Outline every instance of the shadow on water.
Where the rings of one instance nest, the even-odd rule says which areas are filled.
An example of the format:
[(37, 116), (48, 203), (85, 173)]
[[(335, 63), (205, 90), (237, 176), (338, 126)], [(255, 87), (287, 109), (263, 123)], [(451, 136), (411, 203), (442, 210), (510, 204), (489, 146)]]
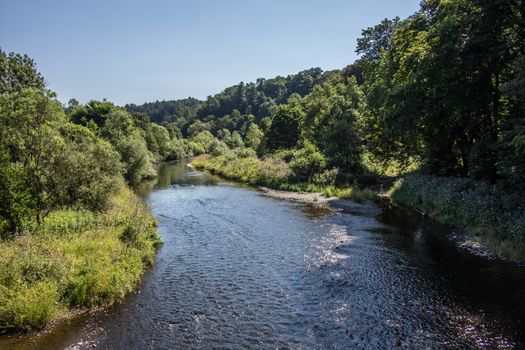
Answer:
[[(383, 244), (393, 249), (402, 251), (412, 259), (412, 266), (422, 266), (421, 273), (429, 274), (429, 278), (441, 281), (440, 283), (454, 298), (456, 303), (467, 306), (471, 310), (478, 311), (479, 319), (470, 326), (475, 333), (475, 328), (481, 328), (494, 327), (498, 332), (509, 333), (522, 347), (525, 343), (525, 280), (525, 268), (514, 264), (473, 254), (455, 243), (452, 237), (454, 229), (411, 211), (393, 206), (387, 204), (376, 218), (385, 225), (369, 230), (381, 235)], [(487, 348), (507, 348), (501, 344), (497, 344), (497, 335), (494, 343), (487, 344)]]
[(264, 196), (257, 191), (187, 167), (186, 162), (175, 162), (160, 165), (158, 178), (138, 188), (159, 220), (159, 231), (164, 241), (154, 266), (144, 277), (139, 291), (131, 295), (122, 303), (94, 316), (85, 316), (64, 323), (48, 333), (0, 339), (1, 349), (171, 349), (278, 349), (388, 349), (397, 348), (420, 349), (505, 349), (522, 348), (525, 342), (524, 319), (525, 268), (477, 257), (458, 248), (448, 239), (450, 229), (413, 213), (388, 207), (380, 211), (355, 204), (348, 204), (345, 211), (334, 213), (322, 207), (297, 204)]

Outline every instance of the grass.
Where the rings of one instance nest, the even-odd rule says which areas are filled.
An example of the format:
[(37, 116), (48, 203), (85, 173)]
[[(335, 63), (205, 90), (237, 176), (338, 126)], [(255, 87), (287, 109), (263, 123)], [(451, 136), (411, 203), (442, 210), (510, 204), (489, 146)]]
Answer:
[(423, 212), (443, 223), (465, 228), (472, 235), (476, 237), (494, 252), (512, 261), (519, 262), (525, 261), (525, 202), (518, 193), (510, 193), (499, 187), (485, 183), (468, 179), (437, 177), (412, 174), (406, 176), (390, 189), (389, 194), (394, 203), (400, 204)]
[(280, 159), (270, 157), (262, 159), (255, 157), (240, 158), (233, 155), (224, 155), (215, 157), (211, 157), (207, 155), (203, 155), (193, 159), (192, 164), (198, 169), (204, 169), (223, 177), (249, 184), (269, 187), (274, 189), (291, 191), (296, 192), (316, 192), (321, 193), (329, 197), (335, 197), (353, 200), (360, 203), (370, 199), (376, 199), (376, 193), (369, 189), (360, 189), (357, 183), (349, 187), (340, 187), (330, 184), (298, 182), (291, 182), (292, 172), (287, 163)]
[(121, 299), (135, 287), (146, 267), (153, 263), (156, 247), (161, 243), (156, 231), (156, 221), (144, 203), (128, 188), (123, 187), (119, 194), (112, 199), (108, 210), (101, 213), (79, 210), (65, 210), (53, 212), (35, 232), (24, 234), (7, 241), (0, 242), (0, 333), (10, 331), (26, 331), (42, 328), (51, 321), (61, 318), (78, 309), (105, 306)]

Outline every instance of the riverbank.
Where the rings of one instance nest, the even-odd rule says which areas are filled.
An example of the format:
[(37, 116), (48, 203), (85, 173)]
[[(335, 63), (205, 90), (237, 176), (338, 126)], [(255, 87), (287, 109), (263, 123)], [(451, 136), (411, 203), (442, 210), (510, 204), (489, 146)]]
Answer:
[(146, 268), (153, 263), (156, 249), (161, 242), (156, 230), (156, 221), (146, 205), (128, 188), (123, 186), (117, 195), (110, 199), (107, 209), (100, 213), (84, 210), (61, 210), (50, 213), (42, 225), (33, 232), (24, 233), (12, 239), (0, 242), (0, 334), (21, 331), (40, 329), (87, 310), (105, 307), (121, 299), (135, 288)]
[(468, 179), (437, 177), (421, 175), (407, 175), (396, 183), (388, 192), (388, 196), (393, 203), (413, 209), (442, 223), (458, 227), (466, 231), (467, 235), (457, 234), (459, 244), (471, 249), (482, 251), (491, 256), (509, 260), (519, 263), (525, 263), (525, 204), (522, 196), (518, 193), (511, 193), (493, 185)]
[(263, 160), (253, 157), (244, 158), (221, 156), (217, 157), (199, 156), (191, 162), (198, 169), (207, 170), (222, 177), (262, 187), (264, 192), (275, 197), (307, 203), (332, 203), (332, 207), (349, 206), (349, 202), (341, 201), (346, 199), (359, 203), (369, 200), (376, 201), (382, 199), (417, 212), (443, 223), (457, 228), (454, 240), (458, 246), (478, 255), (521, 263), (525, 263), (525, 207), (521, 198), (516, 194), (510, 194), (493, 186), (467, 179), (449, 178), (442, 178), (420, 175), (409, 175), (402, 178), (389, 188), (385, 188), (380, 192), (356, 187), (338, 188), (332, 185), (323, 185), (307, 183), (289, 183), (290, 171), (285, 161), (269, 158)]
[(304, 182), (290, 182), (291, 171), (287, 163), (282, 160), (269, 157), (261, 160), (255, 157), (241, 157), (224, 155), (213, 157), (202, 155), (193, 159), (191, 164), (198, 169), (202, 169), (207, 170), (222, 177), (257, 186), (266, 187), (277, 190), (305, 193), (318, 193), (328, 197), (335, 197), (343, 199), (349, 199), (359, 203), (374, 199), (377, 193), (369, 189), (361, 189), (356, 185), (349, 187), (337, 187), (331, 184)]

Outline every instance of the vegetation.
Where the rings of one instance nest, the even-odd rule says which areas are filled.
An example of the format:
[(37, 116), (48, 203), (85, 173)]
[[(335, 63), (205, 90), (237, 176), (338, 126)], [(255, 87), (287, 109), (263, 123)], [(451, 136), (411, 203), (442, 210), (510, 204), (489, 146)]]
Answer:
[(121, 298), (135, 286), (146, 266), (151, 265), (159, 239), (156, 232), (156, 222), (148, 209), (125, 184), (125, 180), (132, 185), (149, 174), (144, 169), (150, 166), (150, 160), (166, 157), (172, 141), (164, 128), (144, 121), (141, 125), (125, 111), (108, 102), (93, 101), (84, 107), (71, 101), (69, 108), (62, 107), (51, 91), (46, 90), (44, 80), (36, 70), (33, 61), (26, 56), (0, 52), (0, 218), (0, 332), (41, 328), (51, 320), (63, 317), (75, 309), (103, 306)]
[[(297, 177), (293, 167), (277, 156), (269, 157), (262, 159), (256, 157), (250, 154), (244, 154), (241, 152), (229, 152), (225, 155), (217, 156), (211, 156), (203, 155), (194, 159), (192, 163), (196, 168), (206, 170), (226, 178), (254, 185), (264, 186), (276, 189), (300, 192), (318, 192), (330, 197), (336, 197), (350, 199), (357, 202), (361, 202), (376, 198), (376, 193), (368, 189), (362, 190), (356, 183), (352, 186), (340, 187), (335, 185), (335, 176), (334, 172), (327, 172), (320, 174), (308, 181), (300, 182), (294, 181)], [(302, 162), (300, 155), (292, 161), (297, 161)]]
[(91, 101), (84, 105), (73, 99), (65, 106), (59, 103), (28, 56), (0, 52), (0, 331), (40, 327), (72, 308), (104, 305), (122, 297), (137, 281), (143, 268), (152, 261), (154, 247), (158, 242), (152, 217), (127, 188), (155, 175), (155, 162), (200, 155), (193, 164), (229, 178), (253, 184), (298, 191), (315, 191), (361, 201), (375, 196), (369, 188), (379, 189), (387, 175), (402, 178), (389, 193), (393, 201), (425, 212), (443, 222), (464, 227), (505, 256), (515, 260), (525, 261), (525, 214), (525, 9), (520, 1), (492, 0), (424, 0), (416, 13), (405, 19), (389, 19), (364, 30), (356, 45), (360, 59), (341, 70), (324, 72), (317, 67), (292, 75), (231, 86), (202, 102), (192, 98), (119, 107), (108, 101)]
[(464, 178), (452, 178), (436, 177), (425, 175), (408, 175), (394, 185), (390, 191), (391, 198), (397, 203), (417, 209), (435, 218), (444, 223), (466, 227), (470, 233), (482, 239), (484, 243), (491, 247), (492, 251), (516, 261), (522, 260), (525, 255), (525, 209), (519, 192), (509, 193), (502, 189), (488, 183)]
[(105, 306), (124, 297), (139, 281), (145, 267), (153, 263), (155, 247), (159, 242), (156, 232), (156, 221), (141, 201), (127, 188), (121, 187), (117, 195), (111, 197), (106, 209), (101, 212), (82, 210), (65, 209), (52, 212), (34, 232), (19, 235), (12, 239), (0, 242), (0, 332), (15, 330), (29, 330), (43, 327), (51, 320), (66, 316), (68, 311), (81, 308)]

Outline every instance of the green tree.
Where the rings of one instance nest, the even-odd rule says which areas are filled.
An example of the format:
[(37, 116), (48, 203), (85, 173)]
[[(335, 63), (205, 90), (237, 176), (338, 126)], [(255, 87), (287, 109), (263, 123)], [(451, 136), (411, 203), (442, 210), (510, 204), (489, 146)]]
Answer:
[(257, 124), (253, 123), (251, 123), (246, 133), (244, 142), (246, 146), (252, 148), (253, 150), (257, 150), (259, 146), (264, 135), (260, 128), (259, 128)]
[(301, 126), (305, 115), (299, 106), (286, 105), (282, 105), (277, 108), (275, 115), (273, 116), (271, 124), (266, 135), (266, 147), (269, 152), (273, 152), (282, 149), (290, 149), (295, 147), (299, 141)]
[(88, 129), (67, 123), (66, 118), (61, 105), (44, 91), (35, 89), (23, 89), (17, 92), (0, 95), (0, 151), (2, 166), (0, 177), (2, 187), (0, 196), (3, 200), (1, 204), (2, 222), (9, 229), (19, 228), (24, 218), (33, 215), (38, 223), (51, 211), (61, 206), (68, 205), (84, 206), (90, 209), (97, 209), (103, 207), (106, 200), (116, 187), (120, 178), (120, 164), (118, 156), (109, 144), (99, 139)]
[(134, 132), (119, 140), (115, 147), (124, 163), (124, 176), (127, 182), (134, 186), (144, 179), (155, 177), (155, 171), (153, 167), (145, 140), (142, 137), (136, 130)]
[(45, 82), (43, 77), (36, 69), (36, 64), (31, 58), (26, 55), (22, 55), (15, 53), (11, 53), (7, 54), (0, 49), (0, 94), (10, 93), (19, 91), (24, 88), (35, 88), (43, 91), (45, 87)]
[(193, 141), (201, 146), (204, 151), (207, 151), (208, 149), (209, 144), (213, 141), (214, 137), (213, 136), (210, 132), (206, 130), (207, 131), (202, 131), (195, 136), (192, 140)]
[(244, 143), (240, 134), (238, 131), (234, 131), (231, 135), (230, 138), (226, 139), (225, 141), (230, 148), (240, 148), (244, 147)]
[(315, 174), (322, 172), (326, 168), (327, 164), (325, 157), (313, 143), (306, 142), (303, 147), (293, 153), (290, 163), (290, 167), (292, 170), (296, 181), (305, 182), (310, 182)]
[(327, 158), (329, 165), (333, 167), (337, 167), (356, 172), (360, 171), (361, 167), (362, 144), (358, 122), (361, 117), (361, 113), (364, 108), (364, 97), (354, 78), (350, 78), (347, 84), (328, 82), (315, 86), (311, 93), (302, 99), (302, 104), (306, 114), (303, 129), (303, 138), (315, 144)]

